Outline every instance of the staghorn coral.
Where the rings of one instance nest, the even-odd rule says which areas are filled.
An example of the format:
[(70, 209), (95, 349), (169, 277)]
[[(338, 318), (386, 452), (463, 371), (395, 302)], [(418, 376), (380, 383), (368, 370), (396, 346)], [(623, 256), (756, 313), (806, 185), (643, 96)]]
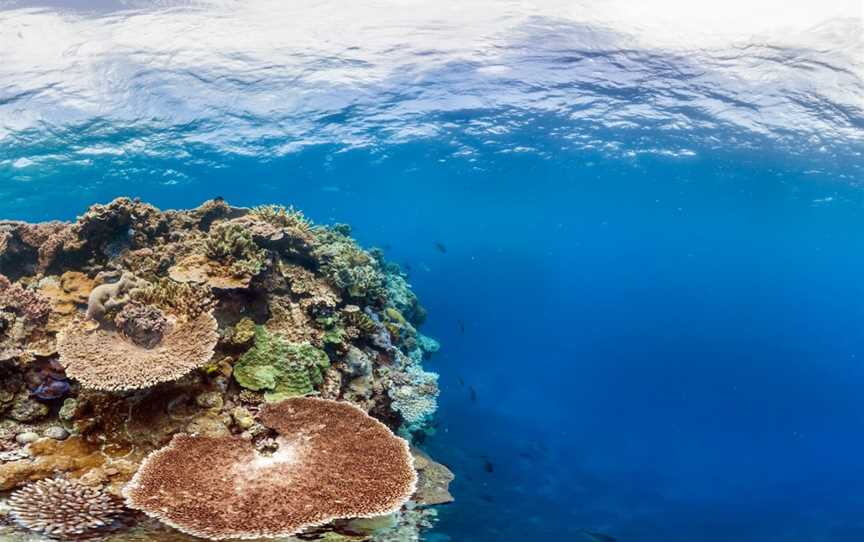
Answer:
[(65, 368), (67, 375), (79, 381), (87, 388), (111, 391), (146, 388), (162, 382), (175, 380), (206, 364), (212, 356), (218, 338), (216, 321), (210, 313), (201, 313), (196, 318), (180, 319), (172, 316), (169, 320), (168, 329), (155, 347), (148, 349), (125, 339), (118, 332), (102, 329), (90, 331), (79, 321), (73, 322), (61, 335), (58, 347), (61, 362)]
[(112, 528), (124, 511), (121, 501), (109, 494), (98, 489), (88, 487), (78, 482), (61, 479), (45, 479), (30, 484), (12, 494), (9, 500), (12, 517), (24, 528), (55, 538), (70, 539), (81, 539), (97, 536)]
[(253, 444), (238, 437), (213, 438), (179, 435), (166, 447), (148, 456), (132, 480), (123, 490), (128, 505), (190, 534), (213, 540), (289, 536), (309, 527), (322, 525), (339, 518), (371, 517), (392, 513), (400, 509), (415, 491), (417, 479), (407, 442), (393, 435), (386, 426), (350, 404), (314, 398), (293, 398), (263, 407), (260, 417), (264, 425), (276, 431), (278, 449), (269, 455), (257, 452)]
[(233, 376), (242, 387), (256, 391), (265, 391), (265, 400), (270, 401), (277, 401), (287, 397), (312, 394), (317, 392), (323, 382), (323, 374), (330, 365), (327, 354), (307, 343), (289, 343), (260, 326), (256, 329), (254, 346), (242, 356), (234, 367)]

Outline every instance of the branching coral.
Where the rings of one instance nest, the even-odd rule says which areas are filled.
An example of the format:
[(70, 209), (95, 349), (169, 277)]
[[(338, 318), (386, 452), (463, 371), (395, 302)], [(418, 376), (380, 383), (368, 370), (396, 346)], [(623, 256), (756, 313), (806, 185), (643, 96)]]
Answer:
[(50, 303), (42, 296), (36, 292), (24, 288), (18, 283), (13, 284), (4, 276), (0, 274), (0, 310), (9, 310), (26, 319), (29, 325), (42, 325), (46, 323), (50, 312)]
[(437, 373), (427, 372), (416, 366), (410, 366), (402, 373), (397, 373), (391, 377), (394, 385), (389, 391), (392, 402), (392, 408), (402, 415), (404, 422), (403, 431), (409, 434), (419, 430), (425, 429), (437, 408), (437, 397), (439, 392), (437, 383), (438, 377)]
[(258, 247), (255, 243), (250, 232), (239, 224), (229, 222), (216, 225), (210, 232), (204, 243), (204, 250), (207, 257), (228, 265), (233, 273), (238, 276), (248, 275), (253, 276), (258, 274), (266, 264), (267, 256), (266, 251)]
[(256, 330), (254, 346), (242, 356), (234, 368), (233, 374), (238, 383), (245, 388), (257, 391), (265, 391), (265, 400), (276, 401), (287, 397), (317, 393), (323, 381), (323, 374), (330, 365), (327, 354), (307, 343), (289, 343), (259, 326)]
[(238, 437), (213, 438), (179, 435), (166, 447), (149, 455), (131, 482), (124, 488), (127, 504), (187, 533), (212, 540), (288, 536), (339, 518), (370, 517), (396, 512), (410, 498), (416, 487), (417, 477), (407, 443), (394, 435), (386, 426), (350, 404), (314, 398), (294, 398), (263, 407), (260, 417), (263, 424), (277, 432), (278, 449), (269, 456), (257, 452), (253, 444)]
[(13, 518), (24, 528), (49, 536), (68, 540), (96, 536), (111, 528), (113, 523), (123, 514), (124, 510), (122, 503), (111, 495), (98, 489), (91, 488), (77, 482), (60, 479), (45, 479), (30, 484), (12, 494), (9, 502)]
[(131, 298), (138, 303), (155, 306), (166, 312), (185, 315), (194, 318), (203, 313), (211, 311), (216, 303), (215, 299), (210, 288), (203, 284), (178, 282), (168, 278), (163, 278), (157, 281), (135, 289), (131, 293)]
[(384, 275), (380, 268), (379, 263), (373, 256), (359, 247), (354, 240), (334, 229), (317, 228), (313, 229), (318, 238), (318, 245), (312, 254), (318, 262), (322, 272), (333, 285), (341, 289), (349, 296), (355, 299), (362, 299), (374, 303), (380, 303), (386, 298), (387, 294)]
[(187, 319), (170, 316), (166, 330), (160, 341), (153, 348), (146, 348), (126, 339), (119, 333), (106, 329), (90, 330), (80, 321), (75, 322), (62, 332), (58, 346), (60, 360), (69, 376), (80, 381), (85, 387), (109, 391), (139, 389), (178, 379), (194, 369), (204, 366), (212, 356), (218, 338), (216, 321), (210, 313), (201, 313), (196, 318)]
[(253, 207), (251, 211), (252, 216), (276, 226), (286, 228), (296, 228), (300, 230), (308, 231), (311, 226), (311, 222), (306, 218), (302, 212), (291, 207), (287, 207), (280, 205), (264, 205)]

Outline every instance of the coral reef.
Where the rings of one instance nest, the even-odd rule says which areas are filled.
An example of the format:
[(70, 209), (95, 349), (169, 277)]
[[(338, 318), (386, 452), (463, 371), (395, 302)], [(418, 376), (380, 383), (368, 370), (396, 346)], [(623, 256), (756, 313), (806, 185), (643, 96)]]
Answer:
[[(438, 392), (437, 376), (424, 367), (440, 345), (417, 330), (426, 314), (398, 267), (384, 260), (380, 251), (363, 249), (351, 238), (348, 226), (318, 226), (291, 207), (236, 208), (217, 198), (191, 210), (162, 211), (136, 200), (121, 198), (105, 205), (95, 205), (73, 223), (0, 223), (0, 540), (32, 542), (50, 537), (71, 540), (90, 536), (58, 525), (61, 521), (31, 503), (19, 515), (34, 521), (14, 521), (9, 492), (23, 497), (74, 483), (76, 495), (119, 497), (123, 490), (146, 511), (158, 505), (138, 491), (160, 483), (157, 465), (166, 459), (183, 466), (187, 487), (159, 494), (166, 504), (154, 515), (210, 538), (248, 534), (284, 534), (279, 540), (377, 541), (414, 540), (435, 520), (433, 506), (453, 500), (448, 491), (452, 472), (406, 444), (419, 444), (432, 430)], [(197, 539), (137, 512), (92, 531), (102, 541), (192, 542)], [(237, 483), (230, 492), (203, 503), (192, 494), (207, 495), (218, 473)], [(183, 522), (205, 513), (216, 520), (203, 525)], [(91, 525), (83, 516), (69, 516), (68, 524)], [(194, 505), (171, 510), (170, 503), (185, 499)], [(386, 517), (359, 521), (357, 517), (385, 512)]]
[(123, 507), (120, 501), (106, 492), (88, 487), (80, 483), (61, 479), (46, 479), (32, 483), (13, 493), (9, 500), (12, 517), (20, 524), (29, 530), (39, 532), (51, 537), (70, 539), (77, 539), (94, 536), (111, 528), (116, 520), (123, 514)]
[(414, 494), (417, 478), (407, 443), (394, 435), (385, 425), (349, 404), (315, 398), (294, 398), (266, 406), (261, 413), (262, 424), (276, 431), (276, 450), (260, 454), (250, 442), (238, 437), (212, 438), (179, 435), (166, 447), (150, 455), (124, 490), (128, 505), (190, 534), (211, 539), (272, 537), (293, 535), (309, 527), (318, 526), (340, 518), (372, 517), (395, 512)]

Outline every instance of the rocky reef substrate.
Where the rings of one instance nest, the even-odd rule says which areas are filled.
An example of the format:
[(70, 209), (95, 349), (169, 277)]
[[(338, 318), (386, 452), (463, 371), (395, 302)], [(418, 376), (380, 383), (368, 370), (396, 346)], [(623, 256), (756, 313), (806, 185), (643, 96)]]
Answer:
[(454, 475), (419, 448), (432, 430), (438, 392), (437, 375), (423, 367), (439, 345), (418, 331), (426, 314), (397, 265), (385, 261), (380, 251), (363, 249), (351, 238), (349, 226), (316, 226), (295, 209), (276, 206), (237, 208), (215, 199), (191, 210), (163, 211), (140, 201), (124, 198), (94, 206), (73, 223), (0, 222), (0, 539), (9, 541), (82, 540), (171, 542), (244, 539), (400, 542), (417, 540), (435, 522), (436, 506), (453, 501), (447, 488)]

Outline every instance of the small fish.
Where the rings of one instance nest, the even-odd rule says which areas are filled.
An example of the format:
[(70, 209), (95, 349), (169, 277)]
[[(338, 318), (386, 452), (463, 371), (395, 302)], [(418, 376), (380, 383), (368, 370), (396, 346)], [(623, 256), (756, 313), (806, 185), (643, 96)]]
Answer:
[(465, 325), (464, 321), (460, 319), (459, 321), (458, 319), (458, 326), (460, 336), (465, 334)]
[(460, 386), (460, 387), (464, 387), (465, 382), (464, 381), (462, 377), (457, 377), (458, 382)]
[(580, 529), (578, 532), (583, 535), (583, 538), (596, 542), (617, 542), (617, 539), (611, 536), (605, 534), (587, 530), (585, 529)]
[(487, 458), (483, 457), (484, 463), (484, 471), (488, 473), (494, 473), (494, 466), (492, 462)]
[(474, 386), (469, 386), (469, 398), (471, 402), (476, 402), (477, 400), (477, 395), (476, 390), (472, 387)]
[(480, 498), (484, 501), (491, 503), (494, 503), (495, 501), (494, 497), (493, 497), (489, 495), (481, 495)]
[(443, 243), (439, 242), (435, 242), (434, 244), (437, 250), (442, 253), (442, 254), (447, 253), (447, 248)]
[(402, 267), (406, 272), (410, 272), (412, 269), (412, 268), (411, 264), (406, 262), (407, 263), (404, 263)]

